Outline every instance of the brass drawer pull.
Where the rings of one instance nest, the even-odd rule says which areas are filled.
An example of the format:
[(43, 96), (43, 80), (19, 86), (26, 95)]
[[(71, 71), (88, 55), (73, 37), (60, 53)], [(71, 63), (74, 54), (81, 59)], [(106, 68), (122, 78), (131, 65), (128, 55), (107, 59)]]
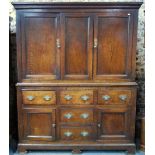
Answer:
[(102, 99), (106, 101), (108, 101), (111, 97), (109, 95), (105, 95), (101, 97), (103, 98)]
[(85, 101), (89, 100), (89, 96), (85, 95), (84, 95), (80, 97), (82, 98), (81, 99), (84, 101)]
[(120, 100), (125, 101), (127, 99), (127, 95), (121, 95), (119, 96)]
[(33, 96), (27, 96), (27, 99), (30, 101), (34, 100), (36, 98)]
[(69, 101), (70, 100), (72, 99), (72, 96), (68, 95), (67, 94), (64, 98)]
[(67, 137), (69, 137), (73, 135), (72, 132), (68, 131), (63, 133), (65, 134), (64, 135)]
[(88, 113), (84, 113), (80, 115), (81, 118), (86, 119), (90, 116), (89, 115)]
[(84, 131), (79, 134), (84, 137), (85, 137), (89, 135), (90, 134), (86, 131)]
[(70, 113), (68, 113), (63, 116), (68, 119), (69, 119), (73, 117), (74, 116)]
[(45, 96), (42, 98), (46, 101), (50, 101), (52, 97), (50, 96)]

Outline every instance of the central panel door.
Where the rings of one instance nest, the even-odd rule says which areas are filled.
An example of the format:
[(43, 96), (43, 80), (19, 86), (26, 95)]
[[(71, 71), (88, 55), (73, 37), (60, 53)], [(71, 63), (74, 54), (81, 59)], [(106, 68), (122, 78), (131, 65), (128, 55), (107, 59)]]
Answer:
[(75, 80), (86, 79), (92, 79), (92, 49), (93, 31), (92, 18), (90, 15), (83, 13), (85, 14), (77, 13), (66, 13), (61, 15), (61, 44), (62, 42), (61, 49), (61, 53), (62, 51), (61, 58), (61, 73), (62, 79), (71, 79)]

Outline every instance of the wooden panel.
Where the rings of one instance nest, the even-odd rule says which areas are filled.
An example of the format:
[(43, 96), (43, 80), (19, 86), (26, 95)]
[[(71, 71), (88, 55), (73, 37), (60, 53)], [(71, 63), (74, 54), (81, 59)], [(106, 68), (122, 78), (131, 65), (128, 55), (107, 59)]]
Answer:
[(117, 140), (126, 139), (128, 137), (129, 133), (129, 124), (128, 120), (129, 114), (127, 109), (123, 109), (119, 108), (115, 109), (110, 108), (112, 109), (106, 109), (100, 110), (98, 117), (98, 123), (99, 121), (98, 130), (98, 137), (99, 139), (108, 140)]
[(41, 105), (45, 105), (56, 104), (56, 92), (54, 91), (22, 91), (23, 101), (24, 104), (28, 104), (31, 105), (29, 104)]
[[(95, 130), (93, 126), (81, 127), (83, 126), (78, 127), (74, 127), (64, 126), (66, 127), (61, 127), (60, 132), (60, 136), (61, 140), (67, 140), (65, 141), (72, 140), (77, 141), (81, 140), (83, 141), (94, 140), (94, 139), (96, 135)], [(71, 136), (67, 136), (66, 133), (70, 133), (69, 134), (67, 134)], [(82, 134), (83, 132), (85, 135), (84, 137)]]
[(62, 78), (67, 79), (91, 79), (92, 77), (92, 46), (91, 48), (92, 42), (92, 35), (93, 31), (92, 26), (92, 20), (90, 16), (91, 15), (84, 14), (66, 13), (68, 14), (63, 14), (61, 24), (62, 22), (62, 39), (64, 43), (62, 47), (64, 51), (62, 53)]
[(61, 91), (60, 94), (60, 103), (63, 104), (93, 104), (93, 91), (91, 90), (81, 90), (77, 91)]
[(33, 109), (29, 110), (24, 110), (24, 134), (26, 139), (33, 140), (46, 140), (50, 141), (55, 139), (55, 129), (53, 125), (55, 125), (55, 111), (53, 110), (42, 110)]
[(131, 99), (131, 90), (124, 90), (114, 89), (110, 90), (108, 89), (104, 89), (106, 90), (99, 91), (98, 96), (98, 104), (120, 104), (127, 105), (132, 103), (130, 103)]
[(94, 116), (92, 108), (91, 110), (89, 109), (85, 109), (83, 108), (84, 109), (79, 108), (81, 109), (76, 109), (70, 108), (72, 109), (66, 108), (64, 110), (64, 108), (59, 111), (61, 111), (60, 114), (60, 122), (63, 123), (68, 123), (72, 125), (72, 124), (77, 123), (84, 123), (82, 124), (90, 123), (90, 124), (94, 123)]
[(129, 45), (130, 43), (131, 45), (132, 37), (132, 25), (131, 14), (127, 15), (129, 14), (126, 12), (116, 12), (114, 11), (112, 12), (100, 14), (96, 14), (95, 21), (95, 32), (94, 36), (97, 41), (97, 48), (95, 48), (94, 70), (94, 78), (97, 79), (108, 79), (115, 78), (113, 79), (124, 78), (130, 78), (131, 64), (132, 59), (131, 58), (131, 49)]
[(54, 14), (44, 13), (26, 13), (24, 14), (23, 23), (23, 32), (22, 36), (23, 46), (22, 50), (24, 51), (23, 56), (23, 69), (24, 77), (29, 78), (36, 79), (40, 78), (43, 79), (57, 79), (59, 78), (59, 74), (60, 68), (59, 69), (60, 64), (60, 60), (59, 59), (60, 55), (58, 54), (58, 50), (56, 46), (56, 41), (58, 37), (58, 30), (59, 18), (58, 16)]

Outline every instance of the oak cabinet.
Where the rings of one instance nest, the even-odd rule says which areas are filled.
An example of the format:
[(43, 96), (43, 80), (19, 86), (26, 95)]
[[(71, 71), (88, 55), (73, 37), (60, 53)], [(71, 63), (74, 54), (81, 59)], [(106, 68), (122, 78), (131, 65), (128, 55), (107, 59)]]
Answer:
[(135, 149), (134, 138), (136, 107), (136, 97), (135, 64), (138, 10), (142, 3), (138, 2), (114, 3), (109, 3), (105, 2), (101, 3), (49, 3), (13, 3), (17, 14), (17, 68), (18, 72), (17, 95), (18, 120), (19, 138), (18, 151), (23, 152), (27, 150), (73, 150), (73, 153), (78, 153), (82, 150), (126, 150), (130, 153), (134, 153)]

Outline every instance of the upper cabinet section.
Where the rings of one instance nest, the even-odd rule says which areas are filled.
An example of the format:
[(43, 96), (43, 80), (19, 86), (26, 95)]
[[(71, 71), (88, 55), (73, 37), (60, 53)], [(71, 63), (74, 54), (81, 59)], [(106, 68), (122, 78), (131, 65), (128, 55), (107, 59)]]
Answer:
[(39, 82), (63, 80), (69, 80), (80, 81), (85, 80), (92, 81), (107, 81), (111, 82), (120, 81), (134, 81), (135, 75), (136, 42), (137, 34), (136, 36), (137, 26), (138, 9), (142, 3), (14, 3), (14, 5), (17, 10), (17, 41), (18, 71), (18, 82)]

